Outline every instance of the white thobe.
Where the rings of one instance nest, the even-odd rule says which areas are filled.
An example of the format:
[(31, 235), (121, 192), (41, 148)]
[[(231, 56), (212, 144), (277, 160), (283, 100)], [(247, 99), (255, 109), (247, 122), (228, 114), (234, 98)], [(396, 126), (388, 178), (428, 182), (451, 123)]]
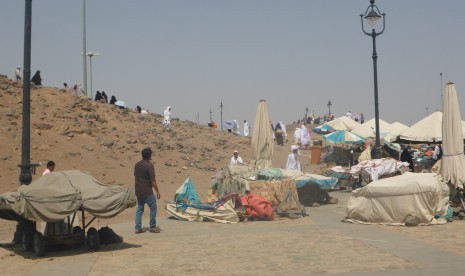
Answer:
[(231, 164), (235, 165), (242, 164), (243, 164), (243, 161), (241, 157), (239, 155), (237, 159), (233, 156), (234, 157), (231, 157), (230, 165)]
[(250, 127), (247, 121), (246, 123), (245, 121), (244, 126), (244, 136), (247, 137), (250, 135)]
[(294, 170), (301, 171), (300, 158), (298, 155), (298, 154), (291, 153), (290, 155), (289, 153), (288, 159), (286, 165), (286, 169), (289, 170)]

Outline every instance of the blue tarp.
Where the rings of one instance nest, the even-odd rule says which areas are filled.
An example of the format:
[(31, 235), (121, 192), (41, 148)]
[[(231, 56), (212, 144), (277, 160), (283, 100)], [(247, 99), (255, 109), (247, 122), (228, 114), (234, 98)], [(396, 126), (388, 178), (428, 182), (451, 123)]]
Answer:
[(337, 184), (338, 180), (337, 178), (333, 177), (334, 178), (324, 179), (325, 180), (310, 179), (296, 180), (296, 187), (299, 188), (303, 186), (307, 183), (309, 182), (313, 182), (317, 184), (322, 189), (330, 189), (332, 188)]

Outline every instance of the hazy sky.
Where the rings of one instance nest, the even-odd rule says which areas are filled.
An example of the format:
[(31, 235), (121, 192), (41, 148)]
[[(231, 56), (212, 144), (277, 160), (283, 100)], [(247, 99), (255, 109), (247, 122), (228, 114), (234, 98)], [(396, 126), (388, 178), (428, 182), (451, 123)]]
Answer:
[[(287, 123), (302, 117), (306, 107), (320, 116), (328, 111), (327, 102), (331, 98), (331, 111), (338, 117), (349, 111), (363, 113), (366, 119), (374, 118), (372, 39), (361, 32), (360, 14), (364, 13), (369, 4), (369, 0), (183, 0), (87, 0), (87, 51), (100, 52), (101, 56), (93, 57), (93, 88), (123, 100), (131, 107), (138, 105), (160, 114), (167, 105), (172, 105), (172, 116), (195, 121), (199, 112), (201, 124), (208, 121), (210, 107), (215, 121), (220, 122), (220, 101), (224, 102), (223, 119), (253, 120), (260, 97), (267, 100), (270, 116), (273, 122), (281, 120)], [(379, 0), (375, 2), (386, 15), (386, 30), (377, 40), (380, 112), (380, 117), (390, 123), (397, 121), (410, 125), (425, 116), (427, 106), (430, 114), (441, 107), (441, 91), (448, 80), (455, 82), (464, 118), (465, 90), (465, 15), (465, 0), (440, 1), (436, 0)], [(32, 73), (41, 69), (44, 85), (62, 87), (63, 81), (71, 85), (83, 82), (82, 63), (82, 0), (33, 0), (32, 37)], [(24, 11), (25, 0), (2, 0), (0, 12), (0, 73), (13, 77), (15, 67), (23, 64)], [(440, 72), (444, 74), (441, 88)]]

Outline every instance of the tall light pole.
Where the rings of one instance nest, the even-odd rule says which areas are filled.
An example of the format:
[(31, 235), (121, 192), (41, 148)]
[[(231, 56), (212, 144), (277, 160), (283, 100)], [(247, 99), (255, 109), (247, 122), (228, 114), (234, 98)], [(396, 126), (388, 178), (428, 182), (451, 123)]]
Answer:
[(21, 184), (27, 185), (31, 183), (32, 179), (32, 174), (30, 160), (30, 79), (31, 79), (30, 75), (31, 71), (30, 67), (31, 59), (31, 44), (32, 4), (32, 0), (25, 0), (25, 17), (24, 38), (24, 42), (23, 87), (23, 103), (22, 126), (22, 135), (21, 158), (21, 170), (19, 178)]
[(440, 84), (441, 100), (441, 105), (440, 110), (443, 111), (443, 84), (442, 71), (440, 74)]
[[(87, 53), (86, 46), (86, 0), (83, 0), (83, 48), (82, 53)], [(83, 83), (85, 95), (88, 96), (87, 91), (87, 61), (86, 56), (87, 55), (83, 54)]]
[(91, 95), (91, 99), (93, 99), (93, 86), (92, 77), (93, 79), (92, 70), (92, 57), (97, 56), (101, 55), (100, 54), (100, 53), (89, 52), (86, 54), (89, 58), (90, 62), (90, 85)]
[(328, 116), (331, 114), (331, 110), (330, 109), (332, 105), (331, 100), (329, 100), (327, 104), (328, 108)]
[[(376, 39), (376, 37), (384, 32), (385, 28), (385, 14), (380, 12), (377, 6), (374, 4), (375, 0), (370, 0), (370, 4), (367, 9), (365, 13), (360, 15), (362, 27), (364, 34), (372, 37), (373, 47), (372, 60), (373, 58), (374, 82), (374, 88), (375, 110), (375, 118), (376, 134), (375, 147), (374, 158), (377, 159), (381, 158), (380, 132), (379, 121), (378, 95), (377, 65)], [(375, 27), (377, 23), (382, 16), (383, 20), (383, 26), (381, 32), (376, 32)], [(372, 27), (372, 31), (370, 32), (365, 31), (363, 20), (365, 18), (368, 24)]]
[(221, 122), (221, 130), (223, 130), (223, 115), (222, 117), (223, 113), (222, 115), (222, 110), (224, 106), (223, 105), (221, 100), (220, 108), (221, 112), (220, 110), (221, 114), (220, 112)]

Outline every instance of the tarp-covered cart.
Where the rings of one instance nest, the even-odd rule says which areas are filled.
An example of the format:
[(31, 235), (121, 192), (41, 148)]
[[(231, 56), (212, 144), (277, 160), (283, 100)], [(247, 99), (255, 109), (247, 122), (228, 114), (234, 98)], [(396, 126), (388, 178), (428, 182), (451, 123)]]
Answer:
[[(131, 188), (126, 188), (117, 185), (109, 186), (98, 181), (89, 174), (76, 170), (53, 172), (41, 177), (29, 185), (23, 185), (13, 192), (5, 193), (0, 195), (0, 218), (18, 221), (22, 228), (21, 238), (23, 249), (27, 250), (34, 249), (36, 255), (44, 255), (46, 245), (61, 244), (76, 244), (86, 242), (89, 248), (97, 250), (100, 246), (99, 235), (96, 228), (92, 227), (88, 228), (95, 218), (110, 218), (117, 215), (127, 208), (135, 206), (136, 202), (134, 193)], [(48, 224), (43, 233), (37, 230), (37, 222), (44, 222)], [(81, 214), (81, 223), (77, 227), (77, 215)], [(90, 214), (93, 218), (86, 222), (85, 213)]]

